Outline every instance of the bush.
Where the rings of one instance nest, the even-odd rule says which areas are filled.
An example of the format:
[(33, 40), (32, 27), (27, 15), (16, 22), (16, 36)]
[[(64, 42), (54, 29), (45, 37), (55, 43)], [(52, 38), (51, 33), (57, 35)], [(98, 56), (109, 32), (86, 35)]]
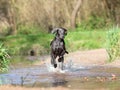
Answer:
[(0, 72), (3, 72), (8, 70), (8, 66), (9, 62), (8, 58), (9, 56), (7, 52), (7, 48), (6, 50), (3, 46), (3, 44), (0, 44)]
[(105, 21), (104, 17), (100, 17), (93, 15), (91, 15), (88, 20), (83, 21), (79, 24), (77, 25), (77, 29), (82, 30), (95, 30), (95, 29), (99, 30), (100, 28), (104, 28), (108, 25), (106, 25), (106, 21)]
[(27, 35), (31, 34), (35, 34), (40, 32), (44, 32), (46, 31), (41, 28), (41, 27), (33, 25), (29, 26), (31, 25), (18, 25), (17, 32), (17, 34)]
[(116, 27), (115, 27), (111, 29), (107, 32), (107, 43), (106, 47), (107, 45), (106, 49), (108, 53), (109, 57), (109, 62), (111, 62), (120, 57), (120, 37), (119, 39), (120, 35), (120, 28)]

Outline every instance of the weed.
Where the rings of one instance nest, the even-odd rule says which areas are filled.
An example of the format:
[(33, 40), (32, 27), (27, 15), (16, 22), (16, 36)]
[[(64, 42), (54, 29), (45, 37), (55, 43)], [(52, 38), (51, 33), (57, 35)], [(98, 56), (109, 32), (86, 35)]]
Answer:
[(8, 66), (9, 62), (8, 57), (9, 57), (7, 49), (3, 47), (3, 44), (0, 44), (0, 72), (3, 72), (8, 70)]
[(111, 62), (120, 57), (120, 37), (119, 39), (120, 35), (120, 28), (116, 27), (114, 27), (108, 31), (107, 34), (106, 47), (107, 53), (108, 51), (109, 58), (109, 62)]

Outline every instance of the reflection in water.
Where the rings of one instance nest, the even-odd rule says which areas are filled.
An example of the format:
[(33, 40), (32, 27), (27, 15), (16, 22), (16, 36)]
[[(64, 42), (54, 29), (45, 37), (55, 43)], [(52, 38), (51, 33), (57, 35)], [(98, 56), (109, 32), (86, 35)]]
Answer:
[(56, 74), (52, 76), (53, 81), (52, 86), (65, 86), (65, 84), (69, 81), (66, 81), (66, 76), (62, 74)]

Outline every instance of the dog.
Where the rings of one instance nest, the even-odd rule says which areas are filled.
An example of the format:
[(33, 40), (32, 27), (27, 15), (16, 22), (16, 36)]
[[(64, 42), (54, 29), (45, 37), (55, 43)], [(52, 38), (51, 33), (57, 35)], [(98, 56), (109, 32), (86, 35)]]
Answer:
[(53, 40), (52, 40), (50, 44), (51, 48), (51, 63), (55, 69), (57, 66), (56, 59), (58, 56), (58, 62), (59, 62), (62, 64), (58, 67), (63, 70), (64, 56), (66, 52), (68, 55), (68, 51), (66, 50), (65, 43), (64, 39), (67, 34), (67, 30), (65, 28), (59, 27), (61, 28), (55, 28), (52, 30), (52, 34), (55, 34), (55, 36)]

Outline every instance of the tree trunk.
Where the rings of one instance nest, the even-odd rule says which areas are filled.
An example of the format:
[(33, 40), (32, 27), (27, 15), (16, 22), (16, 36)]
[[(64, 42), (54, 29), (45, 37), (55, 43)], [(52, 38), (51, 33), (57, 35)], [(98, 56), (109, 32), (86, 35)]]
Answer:
[(78, 0), (76, 3), (76, 7), (75, 5), (73, 12), (72, 10), (71, 21), (71, 28), (74, 29), (75, 29), (76, 25), (76, 19), (77, 13), (82, 3), (82, 0)]
[(11, 32), (11, 34), (16, 35), (17, 32), (16, 27), (16, 22), (15, 15), (14, 4), (13, 0), (11, 0), (9, 1), (8, 14), (8, 21), (10, 26)]
[(109, 0), (105, 0), (106, 6), (108, 10), (109, 15), (108, 13), (109, 17), (110, 19), (111, 17), (112, 22), (114, 22), (115, 24), (116, 20), (116, 10), (115, 9), (116, 7), (113, 2)]

